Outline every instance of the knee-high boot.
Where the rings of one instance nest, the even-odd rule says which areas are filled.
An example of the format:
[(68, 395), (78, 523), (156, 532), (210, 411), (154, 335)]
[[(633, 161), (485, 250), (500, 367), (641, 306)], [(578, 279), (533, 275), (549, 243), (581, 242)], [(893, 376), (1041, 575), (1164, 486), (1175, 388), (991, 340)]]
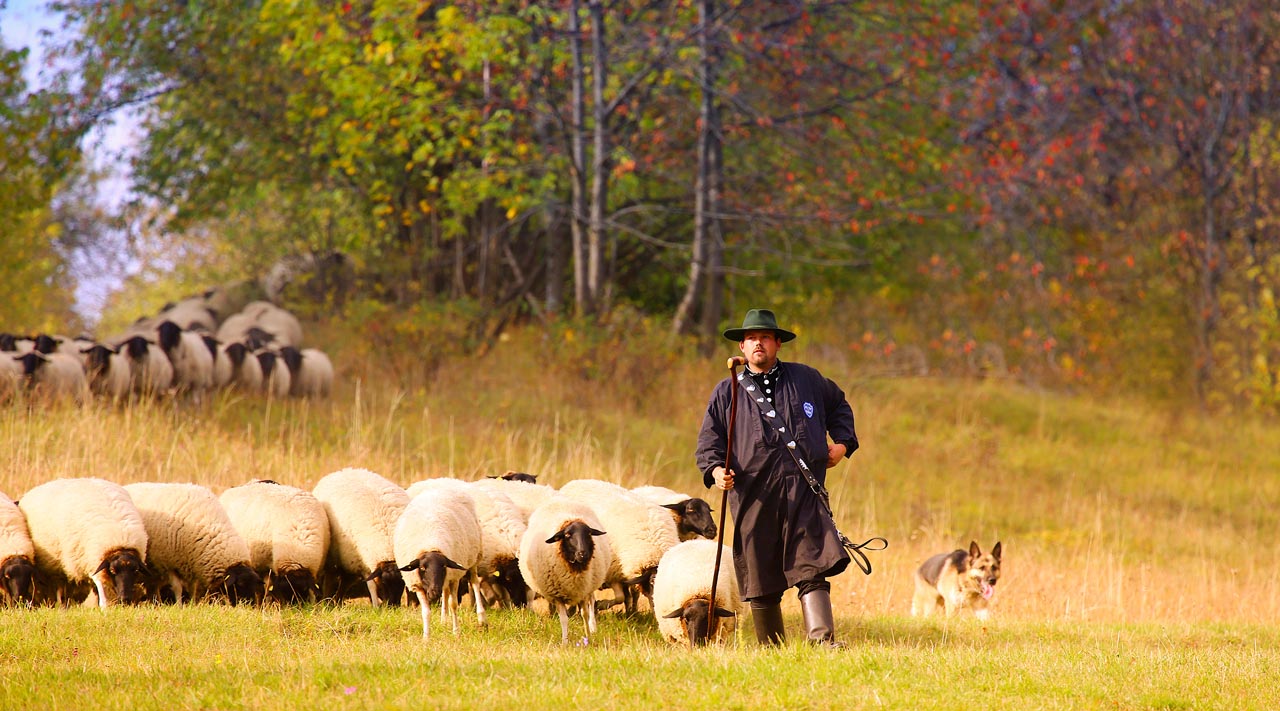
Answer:
[(758, 642), (763, 645), (781, 645), (785, 643), (785, 627), (780, 603), (772, 603), (774, 604), (758, 608), (753, 604), (751, 610), (753, 624)]
[(800, 598), (801, 607), (805, 628), (807, 641), (812, 644), (835, 648), (843, 648), (845, 644), (835, 641), (835, 627), (829, 591), (820, 589), (811, 591)]

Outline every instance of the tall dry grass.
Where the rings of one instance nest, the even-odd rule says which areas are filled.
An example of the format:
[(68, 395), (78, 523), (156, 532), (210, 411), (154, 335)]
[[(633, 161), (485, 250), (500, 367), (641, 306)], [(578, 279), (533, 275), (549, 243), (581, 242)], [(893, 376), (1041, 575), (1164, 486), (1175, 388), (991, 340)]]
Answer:
[[(814, 363), (846, 389), (855, 410), (862, 449), (829, 473), (828, 482), (842, 529), (854, 540), (883, 534), (890, 549), (871, 555), (876, 572), (868, 577), (852, 569), (834, 581), (838, 615), (853, 617), (908, 614), (915, 566), (926, 556), (977, 541), (984, 549), (1001, 540), (1006, 555), (995, 615), (1024, 619), (1112, 621), (1221, 620), (1268, 623), (1280, 614), (1275, 514), (1280, 498), (1280, 433), (1263, 421), (1207, 418), (1126, 401), (1103, 402), (994, 382), (874, 378), (858, 372), (835, 354), (797, 342), (782, 357)], [(570, 331), (516, 330), (481, 357), (461, 358), (403, 351), (373, 354), (336, 328), (320, 329), (314, 340), (333, 352), (341, 381), (333, 400), (274, 402), (224, 393), (202, 406), (167, 401), (123, 408), (97, 403), (81, 408), (0, 408), (0, 490), (16, 498), (36, 484), (58, 477), (99, 476), (118, 481), (191, 481), (219, 490), (258, 477), (311, 488), (322, 475), (345, 466), (366, 466), (405, 485), (425, 477), (452, 476), (470, 479), (514, 469), (534, 473), (553, 486), (578, 477), (602, 478), (629, 485), (662, 484), (719, 502), (718, 493), (703, 490), (691, 454), (708, 392), (724, 374), (724, 354), (703, 358), (672, 348), (650, 329), (622, 330), (588, 345)]]

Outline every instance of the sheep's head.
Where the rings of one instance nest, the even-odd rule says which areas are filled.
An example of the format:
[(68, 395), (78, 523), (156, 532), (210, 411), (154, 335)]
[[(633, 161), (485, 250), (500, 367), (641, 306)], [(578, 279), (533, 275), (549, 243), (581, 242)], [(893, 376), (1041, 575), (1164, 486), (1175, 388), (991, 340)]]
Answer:
[(581, 520), (575, 520), (566, 524), (556, 533), (545, 541), (548, 544), (558, 543), (560, 555), (570, 569), (576, 572), (584, 571), (589, 565), (594, 554), (595, 544), (593, 537), (605, 535), (605, 532), (594, 529)]
[(698, 537), (715, 540), (717, 532), (717, 527), (713, 519), (710, 505), (703, 499), (694, 497), (678, 503), (662, 505), (675, 514), (681, 540), (689, 540)]
[(34, 340), (33, 350), (38, 353), (49, 354), (56, 352), (63, 339), (57, 338), (43, 333), (37, 335)]
[(255, 354), (260, 364), (264, 378), (269, 378), (276, 364), (276, 354), (271, 351), (262, 351)]
[(237, 605), (242, 602), (259, 604), (265, 595), (265, 585), (261, 576), (246, 563), (238, 563), (231, 566), (220, 576), (211, 581), (211, 591), (219, 595), (224, 595), (231, 605)]
[(405, 582), (394, 562), (390, 561), (383, 561), (377, 565), (371, 573), (365, 578), (365, 582), (372, 582), (379, 599), (391, 606), (399, 606), (405, 590)]
[(300, 351), (296, 348), (292, 346), (284, 346), (279, 349), (279, 357), (284, 361), (286, 366), (292, 375), (296, 376), (300, 371), (302, 367), (303, 357)]
[(85, 369), (90, 378), (100, 377), (104, 373), (108, 371), (110, 366), (110, 357), (117, 352), (104, 345), (98, 344), (83, 350), (80, 352), (86, 356), (86, 360)]
[(513, 471), (507, 471), (499, 477), (504, 480), (511, 481), (518, 481), (533, 484), (537, 484), (537, 476), (528, 473)]
[(493, 574), (494, 581), (505, 591), (515, 607), (520, 608), (526, 607), (528, 603), (528, 594), (529, 588), (522, 575), (519, 568), (519, 561), (515, 558), (509, 558), (499, 563)]
[(182, 331), (181, 327), (177, 323), (167, 320), (157, 326), (157, 332), (159, 339), (159, 344), (165, 353), (170, 353), (180, 344)]
[(439, 601), (442, 595), (448, 569), (463, 571), (467, 570), (438, 551), (428, 551), (398, 570), (406, 572), (417, 571), (418, 583), (414, 586), (421, 589), (429, 606)]
[(289, 565), (269, 574), (267, 585), (267, 592), (274, 599), (282, 604), (300, 603), (312, 599), (318, 590), (314, 574), (304, 567), (297, 565)]
[(242, 366), (249, 351), (248, 347), (244, 343), (237, 342), (228, 345), (225, 351), (230, 362), (237, 368)]
[(664, 616), (667, 619), (679, 619), (691, 646), (704, 646), (710, 641), (710, 626), (713, 614), (719, 618), (731, 618), (736, 616), (733, 612), (719, 607), (712, 608), (708, 598), (698, 597), (688, 601), (681, 607)]
[(120, 346), (124, 349), (130, 359), (134, 361), (139, 361), (147, 357), (151, 343), (143, 336), (139, 335), (130, 338)]
[(25, 556), (14, 555), (7, 558), (0, 564), (0, 590), (9, 602), (24, 602), (29, 603), (34, 600), (34, 587), (36, 570), (32, 561)]
[(140, 597), (140, 584), (148, 572), (138, 551), (132, 548), (121, 548), (109, 552), (93, 574), (105, 573), (112, 585), (119, 602), (126, 604), (136, 603)]

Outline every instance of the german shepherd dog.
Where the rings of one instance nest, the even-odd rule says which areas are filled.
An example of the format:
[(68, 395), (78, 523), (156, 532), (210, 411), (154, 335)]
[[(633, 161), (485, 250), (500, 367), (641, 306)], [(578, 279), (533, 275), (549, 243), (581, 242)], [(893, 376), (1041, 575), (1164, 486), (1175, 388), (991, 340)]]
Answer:
[(964, 607), (972, 608), (977, 619), (986, 620), (989, 613), (988, 606), (1000, 575), (1001, 555), (1001, 543), (997, 542), (988, 554), (983, 555), (976, 542), (971, 542), (968, 551), (961, 549), (932, 556), (922, 563), (915, 573), (915, 591), (912, 604), (912, 616), (928, 616), (939, 607), (943, 607), (948, 618)]

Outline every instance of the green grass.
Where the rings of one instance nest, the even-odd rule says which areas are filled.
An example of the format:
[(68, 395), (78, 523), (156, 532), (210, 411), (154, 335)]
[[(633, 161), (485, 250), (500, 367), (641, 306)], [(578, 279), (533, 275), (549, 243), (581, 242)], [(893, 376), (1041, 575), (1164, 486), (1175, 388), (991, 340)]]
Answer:
[[(286, 610), (212, 607), (0, 610), (0, 709), (159, 708), (663, 708), (1112, 708), (1131, 709), (1280, 708), (1271, 674), (1280, 661), (1280, 548), (1280, 431), (1271, 422), (1241, 417), (1210, 417), (1126, 399), (1103, 400), (1041, 391), (1014, 383), (871, 377), (837, 361), (811, 361), (844, 387), (855, 409), (862, 449), (827, 478), (842, 529), (854, 539), (883, 534), (891, 547), (872, 556), (875, 574), (846, 573), (833, 581), (834, 612), (850, 649), (834, 655), (795, 644), (781, 650), (759, 650), (746, 629), (732, 648), (691, 652), (662, 643), (651, 620), (603, 615), (601, 634), (590, 648), (560, 648), (558, 621), (541, 615), (494, 612), (485, 631), (465, 611), (457, 638), (437, 624), (424, 644), (416, 612), (353, 605)], [(392, 350), (393, 369), (379, 368), (335, 327), (315, 339), (334, 354), (341, 381), (330, 402), (272, 402), (223, 394), (204, 406), (164, 403), (128, 408), (0, 408), (0, 491), (14, 496), (55, 477), (99, 476), (118, 481), (194, 481), (219, 490), (259, 476), (309, 488), (323, 475), (346, 466), (366, 466), (404, 485), (431, 475), (472, 479), (512, 469), (533, 472), (554, 486), (585, 475), (633, 485), (656, 483), (708, 497), (692, 464), (692, 450), (707, 394), (724, 373), (723, 359), (668, 354), (655, 339), (618, 337), (592, 351), (571, 340), (518, 329), (481, 358), (449, 358)], [(910, 619), (913, 570), (925, 556), (967, 544), (972, 538), (985, 548), (1001, 539), (1006, 556), (992, 621)], [(790, 597), (784, 604), (793, 637), (799, 633), (798, 607)], [(782, 357), (810, 361), (802, 345)]]

